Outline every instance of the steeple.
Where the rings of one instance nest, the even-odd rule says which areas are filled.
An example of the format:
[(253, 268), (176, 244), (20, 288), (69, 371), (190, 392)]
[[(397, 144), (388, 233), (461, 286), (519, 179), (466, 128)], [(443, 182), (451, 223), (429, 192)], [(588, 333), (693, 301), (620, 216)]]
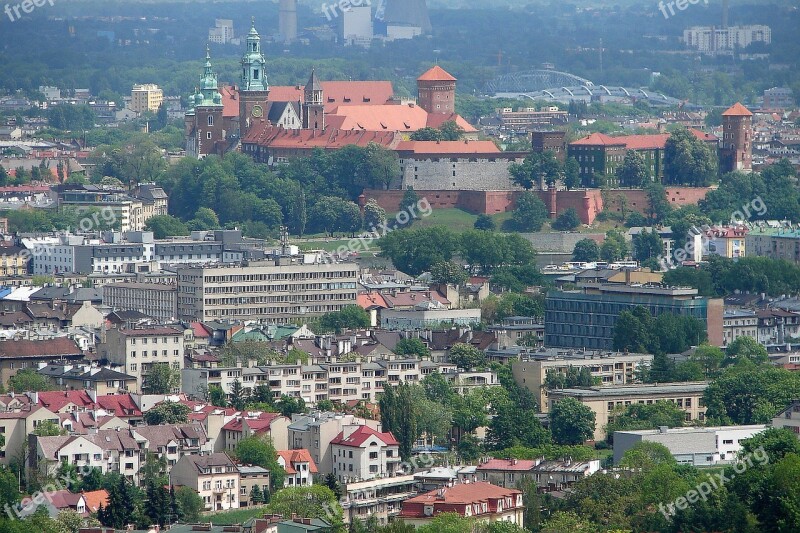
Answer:
[(317, 77), (314, 69), (312, 69), (311, 75), (304, 89), (304, 100), (305, 104), (322, 104), (323, 98), (323, 89)]
[(200, 105), (208, 106), (213, 105), (222, 105), (221, 100), (221, 96), (218, 89), (218, 82), (217, 77), (213, 70), (212, 66), (209, 46), (207, 44), (206, 51), (206, 61), (203, 74), (200, 81), (200, 93), (202, 100), (196, 98), (196, 102)]
[(254, 17), (251, 23), (251, 27), (246, 40), (246, 50), (242, 60), (242, 74), (241, 91), (269, 91), (265, 67), (265, 59), (261, 51), (261, 41), (260, 36), (255, 27)]
[(325, 130), (324, 99), (323, 88), (313, 68), (310, 77), (304, 89), (304, 97), (302, 119), (302, 125), (304, 129)]

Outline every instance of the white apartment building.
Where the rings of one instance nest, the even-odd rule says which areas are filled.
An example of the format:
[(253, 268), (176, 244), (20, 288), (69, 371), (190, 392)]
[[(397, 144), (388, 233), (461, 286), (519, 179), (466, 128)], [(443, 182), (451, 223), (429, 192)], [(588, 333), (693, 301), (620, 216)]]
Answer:
[(137, 113), (151, 112), (156, 113), (163, 102), (164, 97), (163, 92), (158, 85), (152, 84), (142, 84), (140, 85), (134, 85), (131, 92), (131, 98), (130, 109)]
[(141, 393), (146, 386), (147, 373), (154, 364), (161, 363), (167, 364), (180, 373), (184, 366), (184, 330), (176, 327), (168, 327), (162, 326), (137, 329), (120, 328), (106, 330), (105, 340), (99, 344), (97, 350), (100, 357), (107, 360), (112, 366), (129, 375), (136, 377), (136, 392)]
[(307, 449), (322, 475), (332, 473), (334, 460), (331, 443), (345, 428), (349, 427), (367, 426), (376, 431), (380, 431), (381, 426), (379, 421), (361, 418), (350, 414), (344, 414), (329, 412), (315, 412), (308, 415), (294, 415), (289, 426), (289, 446), (294, 449)]
[(180, 320), (197, 321), (236, 319), (264, 320), (275, 323), (287, 321), (294, 317), (316, 316), (340, 310), (346, 305), (356, 305), (358, 266), (354, 263), (306, 263), (317, 256), (305, 256), (283, 257), (267, 261), (256, 261), (240, 266), (185, 267), (178, 269), (178, 315)]
[(348, 426), (334, 438), (331, 444), (333, 459), (333, 471), (340, 483), (370, 480), (379, 477), (393, 476), (397, 472), (401, 460), (399, 453), (399, 443), (390, 432), (380, 432), (367, 426)]
[(758, 316), (754, 311), (739, 309), (729, 309), (724, 311), (723, 318), (723, 341), (726, 346), (735, 340), (740, 337), (750, 337), (754, 339), (758, 339)]
[(209, 29), (208, 41), (217, 44), (228, 44), (234, 37), (234, 25), (232, 20), (228, 19), (215, 19), (215, 27)]
[(693, 48), (705, 53), (710, 53), (720, 51), (741, 50), (756, 42), (771, 43), (771, 27), (764, 25), (749, 25), (745, 26), (734, 26), (726, 28), (719, 28), (708, 26), (696, 26), (684, 30), (683, 39), (687, 47)]

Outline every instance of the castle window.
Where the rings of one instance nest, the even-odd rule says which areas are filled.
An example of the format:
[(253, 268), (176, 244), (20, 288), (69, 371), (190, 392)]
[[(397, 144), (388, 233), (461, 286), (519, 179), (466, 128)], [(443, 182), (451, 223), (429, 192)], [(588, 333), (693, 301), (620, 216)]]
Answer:
[(254, 80), (258, 80), (259, 78), (259, 71), (258, 69), (254, 69), (253, 74), (253, 78)]
[(213, 126), (214, 122), (212, 114), (207, 117), (208, 126)]
[(210, 139), (212, 138), (212, 134), (211, 132), (207, 132), (207, 139), (211, 140)]

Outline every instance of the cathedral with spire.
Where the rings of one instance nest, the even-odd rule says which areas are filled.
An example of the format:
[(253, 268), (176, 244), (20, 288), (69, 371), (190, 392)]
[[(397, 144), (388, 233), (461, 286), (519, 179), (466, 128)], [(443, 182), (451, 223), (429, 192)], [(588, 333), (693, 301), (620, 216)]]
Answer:
[(253, 21), (245, 43), (246, 48), (241, 61), (241, 78), (238, 85), (220, 84), (213, 69), (210, 52), (207, 46), (204, 70), (194, 94), (189, 97), (189, 108), (185, 116), (186, 152), (188, 156), (203, 158), (209, 155), (223, 155), (230, 151), (241, 151), (264, 163), (277, 164), (291, 157), (305, 155), (315, 148), (334, 149), (351, 144), (364, 146), (374, 142), (392, 150), (413, 132), (426, 127), (440, 127), (451, 120), (464, 130), (466, 138), (475, 138), (477, 130), (455, 112), (456, 79), (437, 65), (418, 78), (419, 100), (396, 97), (390, 81), (321, 81), (313, 68), (306, 84), (294, 86), (269, 86), (261, 39)]

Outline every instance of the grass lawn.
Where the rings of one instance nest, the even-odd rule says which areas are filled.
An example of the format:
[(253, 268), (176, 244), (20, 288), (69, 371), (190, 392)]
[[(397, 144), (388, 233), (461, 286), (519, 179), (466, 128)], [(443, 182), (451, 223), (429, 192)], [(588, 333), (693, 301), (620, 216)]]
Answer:
[(264, 506), (258, 506), (241, 509), (236, 509), (228, 511), (222, 511), (203, 516), (203, 520), (207, 519), (216, 526), (221, 525), (229, 525), (240, 524), (254, 517), (260, 517), (264, 515), (266, 511)]
[(329, 241), (315, 241), (307, 242), (309, 241), (292, 242), (292, 244), (297, 244), (301, 251), (322, 250), (330, 252), (335, 252), (340, 246), (347, 246), (350, 239), (332, 239)]
[[(445, 226), (456, 232), (462, 232), (473, 228), (477, 216), (461, 209), (453, 208), (446, 209), (442, 208), (432, 209), (432, 213), (428, 217), (422, 218), (414, 222), (413, 226), (418, 228), (435, 226)], [(390, 215), (394, 218), (395, 214)]]

